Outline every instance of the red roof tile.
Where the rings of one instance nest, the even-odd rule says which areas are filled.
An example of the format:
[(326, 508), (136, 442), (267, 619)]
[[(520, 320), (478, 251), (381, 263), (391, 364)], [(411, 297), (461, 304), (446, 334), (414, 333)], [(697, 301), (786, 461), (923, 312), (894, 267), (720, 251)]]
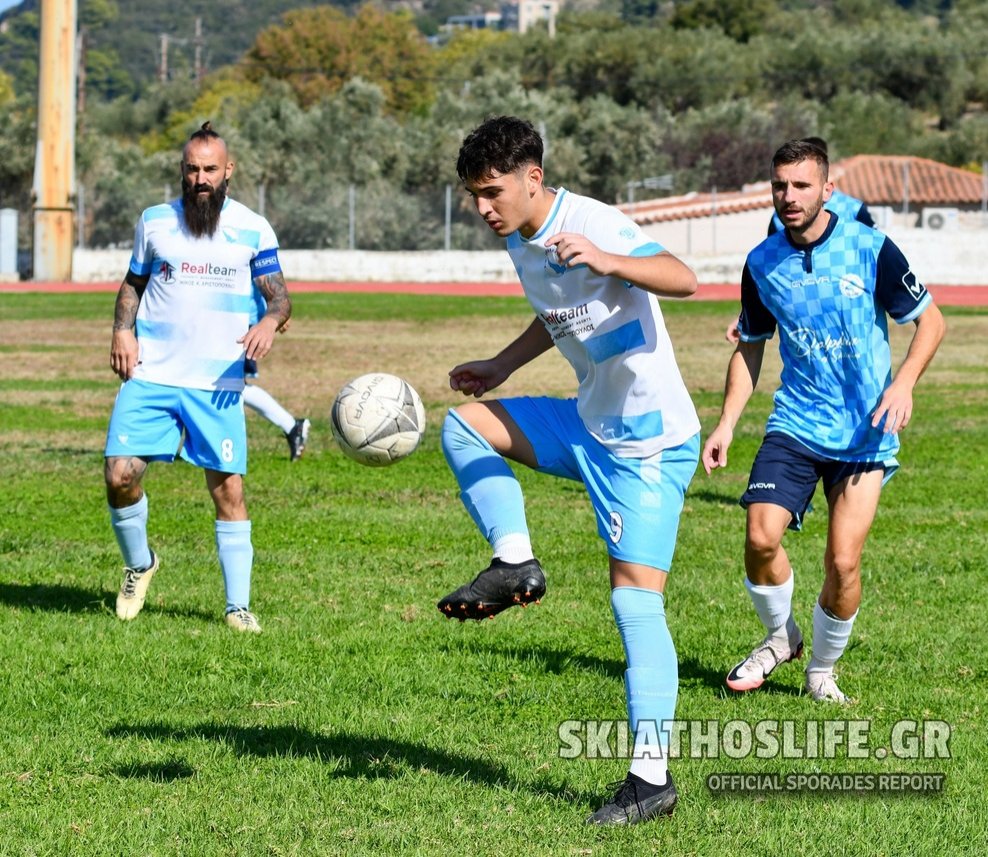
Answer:
[[(831, 176), (843, 192), (864, 200), (869, 205), (901, 206), (904, 198), (905, 177), (908, 173), (908, 198), (911, 205), (980, 205), (984, 192), (984, 180), (981, 175), (952, 167), (927, 159), (905, 156), (858, 155), (832, 165)], [(766, 181), (744, 186), (741, 190), (714, 194), (693, 192), (682, 196), (643, 200), (618, 207), (641, 224), (700, 218), (764, 209), (768, 213), (772, 207), (770, 183)]]
[(844, 192), (863, 200), (870, 205), (900, 205), (907, 196), (911, 205), (969, 205), (980, 204), (984, 192), (983, 177), (972, 172), (952, 167), (924, 158), (901, 156), (858, 155), (835, 164), (832, 175), (835, 181)]

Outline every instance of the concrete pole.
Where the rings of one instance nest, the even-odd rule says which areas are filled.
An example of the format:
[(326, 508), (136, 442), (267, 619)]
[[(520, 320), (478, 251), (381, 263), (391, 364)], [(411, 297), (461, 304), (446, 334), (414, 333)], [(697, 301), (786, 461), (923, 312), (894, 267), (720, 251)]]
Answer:
[(37, 143), (34, 179), (34, 279), (42, 281), (71, 281), (72, 271), (75, 130), (76, 35), (77, 7), (76, 0), (41, 0), (41, 14)]

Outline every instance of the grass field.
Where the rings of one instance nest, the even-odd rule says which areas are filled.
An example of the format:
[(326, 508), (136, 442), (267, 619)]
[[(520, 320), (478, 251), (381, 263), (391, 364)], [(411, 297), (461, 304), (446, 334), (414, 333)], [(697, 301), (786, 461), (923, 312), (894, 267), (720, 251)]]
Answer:
[[(143, 614), (125, 625), (112, 612), (121, 566), (103, 498), (101, 446), (116, 386), (107, 361), (113, 295), (0, 295), (0, 498), (0, 855), (330, 855), (373, 854), (624, 855), (944, 855), (988, 853), (988, 743), (984, 621), (988, 559), (986, 496), (988, 312), (948, 310), (948, 339), (917, 392), (915, 421), (903, 435), (902, 469), (886, 491), (865, 557), (863, 606), (840, 671), (842, 687), (860, 701), (850, 709), (816, 705), (800, 694), (802, 668), (781, 668), (758, 694), (728, 696), (722, 676), (761, 634), (742, 583), (743, 512), (736, 506), (768, 412), (778, 364), (771, 361), (736, 437), (729, 471), (693, 479), (666, 601), (680, 662), (679, 718), (719, 723), (862, 721), (870, 727), (870, 749), (888, 747), (893, 726), (901, 720), (942, 720), (950, 725), (949, 759), (684, 758), (672, 763), (682, 798), (674, 818), (622, 830), (590, 829), (581, 823), (628, 769), (621, 759), (560, 758), (561, 721), (624, 717), (623, 660), (607, 597), (606, 558), (581, 486), (521, 472), (536, 551), (549, 575), (549, 592), (542, 605), (482, 623), (451, 623), (436, 612), (434, 601), (487, 564), (487, 550), (462, 507), (438, 446), (438, 425), (454, 398), (444, 384), (447, 368), (464, 359), (489, 355), (530, 320), (522, 300), (307, 294), (296, 297), (296, 321), (261, 368), (261, 383), (289, 407), (314, 419), (305, 459), (290, 466), (281, 432), (252, 414), (248, 494), (256, 549), (253, 606), (265, 630), (261, 637), (234, 634), (222, 624), (223, 594), (213, 541), (212, 510), (200, 474), (186, 464), (153, 464), (146, 479), (152, 544), (163, 560)], [(401, 373), (421, 392), (431, 421), (420, 452), (390, 469), (366, 469), (344, 458), (332, 443), (326, 416), (334, 393), (347, 378), (372, 369)], [(729, 772), (780, 774), (921, 772), (947, 775), (939, 796), (833, 794), (720, 797), (707, 790), (708, 775)], [(734, 308), (726, 304), (667, 303), (665, 316), (707, 432), (716, 419), (729, 348), (721, 333)], [(797, 619), (806, 630), (820, 581), (826, 517), (822, 510), (786, 542), (796, 570)], [(571, 371), (554, 355), (547, 355), (509, 381), (504, 392), (571, 393)], [(910, 328), (893, 332), (896, 360), (903, 356)]]

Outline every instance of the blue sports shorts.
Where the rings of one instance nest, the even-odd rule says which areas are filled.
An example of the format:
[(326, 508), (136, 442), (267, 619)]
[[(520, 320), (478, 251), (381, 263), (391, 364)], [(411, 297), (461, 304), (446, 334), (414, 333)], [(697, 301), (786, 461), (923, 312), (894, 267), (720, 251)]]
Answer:
[(199, 390), (157, 384), (132, 378), (121, 385), (110, 419), (104, 456), (135, 456), (150, 460), (173, 461), (178, 453), (185, 460), (197, 466), (226, 473), (245, 474), (247, 464), (247, 440), (242, 396), (239, 392)]
[(696, 470), (699, 452), (699, 434), (680, 445), (645, 458), (618, 457), (587, 431), (577, 411), (576, 400), (544, 397), (498, 399), (532, 446), (538, 463), (536, 470), (584, 483), (594, 509), (600, 537), (605, 541), (609, 555), (617, 559), (668, 571), (672, 563), (685, 492)]
[(780, 432), (770, 432), (765, 436), (753, 462), (747, 489), (740, 499), (740, 505), (745, 508), (754, 503), (770, 503), (786, 509), (792, 516), (788, 529), (801, 530), (804, 515), (811, 509), (811, 501), (818, 482), (822, 479), (825, 496), (829, 496), (832, 489), (849, 477), (882, 469), (885, 473), (883, 484), (890, 479), (899, 466), (894, 457), (884, 461), (842, 461), (817, 455), (795, 439)]

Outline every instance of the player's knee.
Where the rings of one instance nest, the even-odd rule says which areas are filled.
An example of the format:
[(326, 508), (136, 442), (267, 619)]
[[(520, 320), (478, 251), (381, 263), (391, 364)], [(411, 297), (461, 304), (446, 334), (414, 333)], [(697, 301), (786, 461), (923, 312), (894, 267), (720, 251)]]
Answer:
[(776, 532), (757, 523), (749, 523), (747, 531), (745, 550), (749, 557), (763, 561), (769, 561), (774, 558), (781, 546), (781, 539)]
[(860, 554), (854, 551), (836, 552), (828, 553), (825, 559), (826, 574), (842, 587), (856, 582), (860, 576)]
[(139, 495), (141, 479), (145, 468), (142, 460), (126, 457), (107, 457), (104, 464), (104, 477), (108, 496), (111, 502), (115, 499), (127, 499), (135, 494)]
[(447, 413), (443, 423), (441, 434), (441, 445), (444, 453), (448, 459), (457, 452), (469, 447), (491, 448), (489, 444), (457, 409), (450, 409)]

